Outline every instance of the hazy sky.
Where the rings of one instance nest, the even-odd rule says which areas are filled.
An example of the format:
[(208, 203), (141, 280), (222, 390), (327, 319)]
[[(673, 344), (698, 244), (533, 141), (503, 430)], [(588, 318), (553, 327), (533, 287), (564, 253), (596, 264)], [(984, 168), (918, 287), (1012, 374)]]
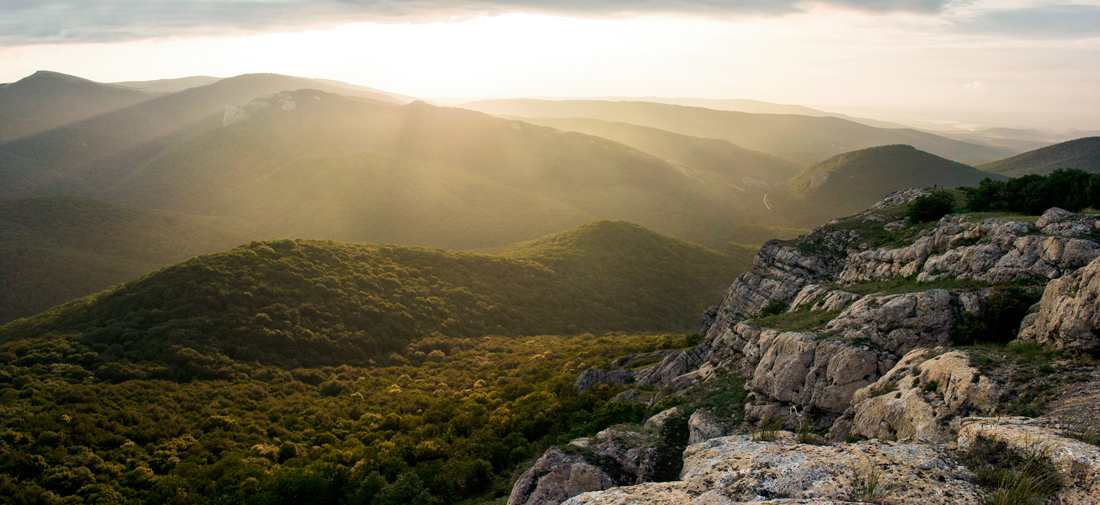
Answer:
[(476, 2), (440, 0), (0, 0), (0, 82), (12, 82), (43, 68), (106, 82), (203, 75), (228, 76), (259, 71), (336, 79), (415, 96), (691, 96), (717, 98), (748, 98), (785, 103), (984, 111), (1065, 117), (1068, 125), (1100, 127), (1100, 0), (1055, 1), (909, 0), (681, 0), (484, 0)]

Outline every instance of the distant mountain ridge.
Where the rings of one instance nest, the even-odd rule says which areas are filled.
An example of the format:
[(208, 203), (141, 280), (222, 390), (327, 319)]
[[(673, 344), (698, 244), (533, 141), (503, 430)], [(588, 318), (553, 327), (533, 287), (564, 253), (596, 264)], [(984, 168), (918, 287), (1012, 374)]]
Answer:
[(943, 157), (966, 163), (984, 162), (1017, 154), (1018, 150), (967, 143), (912, 129), (892, 129), (876, 128), (834, 117), (816, 117), (788, 114), (756, 114), (713, 110), (704, 108), (641, 102), (516, 100), (490, 100), (463, 104), (461, 107), (506, 117), (575, 118), (590, 118), (657, 128), (691, 136), (722, 139), (742, 147), (782, 157), (805, 166), (842, 153), (878, 145), (907, 144)]
[(703, 177), (729, 186), (736, 191), (742, 192), (751, 187), (760, 187), (762, 183), (774, 185), (796, 174), (801, 168), (798, 164), (776, 156), (743, 148), (722, 140), (688, 136), (654, 128), (619, 122), (611, 122), (585, 118), (523, 118), (528, 122), (567, 131), (575, 131), (616, 141), (654, 155), (699, 177)]
[(1100, 137), (1093, 136), (1064, 142), (1044, 147), (1008, 158), (978, 166), (979, 169), (1012, 177), (1017, 177), (1030, 174), (1047, 174), (1057, 169), (1064, 168), (1076, 168), (1089, 172), (1100, 173)]
[(31, 135), (152, 99), (153, 95), (134, 89), (125, 89), (55, 72), (39, 71), (14, 83), (0, 84), (0, 143)]
[(781, 104), (749, 99), (715, 99), (684, 97), (669, 98), (652, 96), (640, 97), (593, 97), (592, 100), (611, 101), (647, 102), (705, 108), (717, 110), (763, 114), (791, 114), (818, 117), (836, 117), (858, 123), (880, 128), (909, 128), (903, 125), (896, 123), (866, 118), (855, 117), (844, 114), (824, 111), (800, 105), (790, 104)]

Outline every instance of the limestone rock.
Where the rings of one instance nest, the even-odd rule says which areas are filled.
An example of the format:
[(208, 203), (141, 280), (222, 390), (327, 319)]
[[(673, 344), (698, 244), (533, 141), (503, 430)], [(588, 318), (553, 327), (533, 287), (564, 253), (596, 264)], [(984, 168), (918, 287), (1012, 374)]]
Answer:
[(811, 284), (803, 288), (795, 297), (788, 310), (795, 311), (802, 309), (816, 311), (836, 311), (844, 309), (851, 303), (862, 296), (841, 290), (829, 290), (818, 284)]
[(741, 274), (731, 286), (725, 299), (718, 310), (717, 319), (713, 327), (720, 327), (749, 317), (770, 301), (780, 299), (793, 297), (805, 286), (828, 274), (830, 269), (827, 263), (821, 258), (805, 254), (794, 247), (772, 241), (763, 245), (754, 258), (752, 268)]
[[(742, 435), (719, 438), (687, 447), (681, 481), (656, 484), (652, 483), (583, 494), (568, 500), (567, 505), (590, 505), (625, 504), (650, 505), (680, 503), (705, 504), (760, 503), (838, 503), (874, 499), (903, 504), (976, 504), (981, 502), (980, 493), (970, 481), (972, 475), (949, 458), (945, 450), (937, 446), (921, 444), (907, 444), (874, 440), (840, 446), (819, 446), (800, 444), (794, 434), (782, 433), (776, 442), (758, 442)], [(879, 478), (878, 496), (868, 498), (859, 491), (870, 474)]]
[(916, 347), (946, 344), (953, 315), (952, 309), (957, 303), (950, 292), (940, 289), (925, 291), (893, 295), (869, 296), (860, 299), (826, 325), (826, 331), (837, 331), (842, 333), (845, 340), (862, 339), (899, 357)]
[(561, 449), (554, 447), (549, 450), (535, 463), (533, 467), (522, 474), (515, 484), (508, 501), (507, 505), (557, 505), (569, 498), (584, 492), (611, 488), (615, 485), (610, 476), (598, 468), (585, 462), (580, 456), (565, 454)]
[(1100, 355), (1100, 257), (1071, 275), (1049, 282), (1046, 287), (1037, 312), (1026, 317), (1019, 334), (1020, 340), (1031, 340), (1060, 349), (1077, 351)]
[(652, 392), (645, 392), (635, 388), (626, 390), (619, 393), (610, 399), (609, 402), (632, 403), (647, 404), (656, 394)]
[(643, 426), (650, 428), (655, 428), (660, 429), (665, 425), (667, 421), (680, 413), (680, 409), (676, 407), (672, 407), (656, 414), (647, 419)]
[(688, 444), (696, 444), (714, 438), (720, 437), (727, 434), (727, 427), (718, 418), (714, 413), (707, 409), (699, 409), (690, 416), (688, 424), (689, 432), (689, 439)]
[(1012, 450), (1023, 453), (1038, 451), (1048, 459), (1067, 485), (1057, 496), (1058, 503), (1069, 504), (1095, 504), (1100, 494), (1100, 447), (1064, 437), (1049, 428), (1041, 426), (1036, 420), (1020, 417), (1002, 417), (998, 418), (968, 418), (958, 421), (958, 446), (965, 451), (977, 438), (1004, 442)]
[(599, 433), (589, 445), (593, 453), (601, 462), (601, 470), (608, 474), (617, 485), (638, 484), (652, 479), (657, 472), (658, 454), (657, 450), (658, 436), (652, 433), (632, 430), (609, 428)]
[(1000, 389), (987, 377), (981, 377), (976, 382), (977, 370), (969, 366), (969, 358), (961, 351), (944, 352), (943, 347), (932, 350), (918, 349), (910, 352), (889, 372), (874, 383), (856, 392), (853, 397), (852, 406), (830, 432), (830, 440), (841, 440), (847, 435), (888, 440), (946, 443), (950, 438), (946, 430), (947, 420), (971, 410), (990, 414), (996, 406)]
[(1091, 233), (1100, 228), (1100, 218), (1093, 216), (1080, 216), (1071, 212), (1056, 207), (1047, 210), (1037, 221), (1036, 225), (1044, 234), (1068, 237), (1077, 237)]
[(575, 388), (579, 391), (583, 391), (587, 389), (603, 383), (634, 384), (636, 376), (636, 371), (632, 370), (610, 370), (590, 369), (581, 373), (575, 381)]

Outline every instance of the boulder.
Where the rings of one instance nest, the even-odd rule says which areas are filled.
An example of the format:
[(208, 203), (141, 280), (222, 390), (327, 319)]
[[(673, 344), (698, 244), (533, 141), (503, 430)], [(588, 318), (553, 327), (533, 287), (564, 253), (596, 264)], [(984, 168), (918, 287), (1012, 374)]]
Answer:
[(771, 503), (813, 503), (884, 502), (903, 504), (981, 504), (981, 493), (972, 482), (973, 475), (950, 458), (945, 449), (935, 445), (909, 444), (874, 440), (839, 446), (818, 446), (799, 443), (795, 435), (783, 432), (775, 442), (752, 441), (750, 437), (735, 436), (712, 439), (689, 447), (684, 452), (684, 468), (679, 482), (651, 483), (582, 494), (567, 501), (568, 505), (621, 505)]
[(529, 469), (521, 475), (515, 484), (507, 503), (509, 505), (558, 505), (571, 497), (587, 491), (607, 489), (616, 486), (610, 476), (600, 469), (588, 463), (580, 455), (567, 455), (559, 448), (555, 447), (550, 449)]
[(680, 409), (676, 407), (672, 407), (656, 414), (647, 419), (644, 425), (647, 428), (655, 428), (659, 430), (661, 428), (665, 425), (667, 421), (680, 413)]
[(1039, 303), (1037, 312), (1028, 315), (1022, 324), (1018, 339), (1031, 340), (1060, 349), (1100, 355), (1100, 257), (1071, 275), (1049, 282)]
[(688, 444), (690, 445), (726, 435), (728, 429), (726, 425), (719, 420), (717, 416), (711, 411), (707, 409), (699, 409), (691, 415), (688, 422), (689, 434)]
[(931, 350), (919, 349), (910, 352), (889, 372), (874, 383), (856, 392), (853, 397), (852, 406), (830, 432), (829, 438), (834, 441), (844, 439), (847, 435), (888, 440), (946, 443), (950, 440), (946, 425), (949, 419), (973, 411), (990, 414), (996, 406), (1000, 394), (997, 385), (987, 377), (977, 377), (979, 371), (969, 366), (968, 356), (961, 351), (944, 352), (943, 347)]

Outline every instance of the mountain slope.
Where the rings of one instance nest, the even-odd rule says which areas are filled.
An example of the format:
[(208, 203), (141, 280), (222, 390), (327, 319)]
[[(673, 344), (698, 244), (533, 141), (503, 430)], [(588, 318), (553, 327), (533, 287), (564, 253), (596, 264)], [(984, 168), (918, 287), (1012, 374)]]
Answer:
[(150, 94), (134, 89), (125, 89), (55, 72), (39, 71), (14, 83), (0, 84), (0, 143), (70, 124), (80, 120), (126, 107), (153, 98)]
[(209, 121), (198, 133), (156, 155), (105, 193), (112, 200), (185, 212), (237, 216), (256, 223), (275, 236), (305, 237), (470, 249), (497, 247), (533, 238), (596, 219), (623, 219), (714, 248), (730, 239), (728, 229), (745, 216), (743, 203), (726, 188), (712, 187), (647, 154), (604, 139), (511, 121), (467, 110), (435, 107), (419, 102), (404, 106), (361, 102), (306, 89), (255, 102), (244, 109), (248, 118), (224, 127), (221, 121)]
[(192, 88), (159, 97), (122, 109), (88, 118), (79, 122), (0, 144), (0, 151), (39, 163), (44, 168), (29, 172), (16, 170), (6, 164), (0, 164), (0, 176), (7, 182), (0, 190), (0, 194), (25, 196), (47, 194), (76, 194), (95, 196), (127, 175), (148, 158), (193, 133), (193, 129), (207, 122), (220, 121), (227, 106), (236, 106), (260, 96), (269, 95), (290, 89), (315, 88), (366, 99), (377, 99), (392, 103), (399, 100), (378, 93), (328, 85), (309, 79), (271, 74), (250, 74), (220, 80), (212, 84)]
[(99, 201), (83, 197), (60, 196), (56, 197), (0, 197), (0, 323), (37, 313), (55, 305), (105, 289), (109, 286), (130, 280), (161, 267), (198, 255), (224, 250), (256, 238), (256, 229), (238, 219), (219, 217), (200, 217), (165, 211), (154, 211)]
[(662, 130), (625, 123), (604, 121), (585, 118), (524, 118), (529, 122), (568, 131), (575, 131), (620, 142), (660, 158), (708, 182), (716, 182), (739, 190), (746, 187), (759, 186), (759, 181), (774, 184), (793, 176), (800, 169), (799, 165), (779, 157), (743, 148), (722, 140), (686, 136)]
[(191, 76), (187, 77), (170, 79), (161, 79), (146, 81), (127, 81), (110, 83), (111, 85), (120, 87), (140, 90), (148, 93), (159, 94), (175, 93), (190, 88), (212, 84), (222, 79), (218, 77), (202, 76)]
[(950, 188), (961, 186), (975, 186), (984, 178), (1004, 179), (1001, 175), (992, 174), (924, 152), (907, 145), (889, 145), (860, 150), (839, 155), (812, 166), (785, 182), (769, 199), (778, 210), (789, 215), (798, 222), (819, 223), (824, 219), (848, 215), (872, 205), (891, 192), (913, 187), (921, 188), (935, 186)]
[(1100, 137), (1086, 137), (1040, 148), (1005, 159), (981, 165), (978, 168), (984, 171), (996, 173), (1012, 177), (1017, 177), (1030, 174), (1047, 174), (1059, 168), (1075, 168), (1094, 173), (1100, 172)]
[(706, 108), (715, 110), (741, 112), (760, 114), (791, 114), (815, 117), (835, 117), (874, 127), (885, 128), (905, 128), (905, 126), (895, 123), (865, 118), (852, 117), (844, 114), (828, 112), (799, 105), (774, 103), (748, 99), (714, 99), (683, 97), (672, 98), (656, 97), (595, 97), (594, 100), (660, 103), (664, 104)]
[(137, 363), (152, 360), (160, 362), (188, 347), (206, 355), (221, 353), (236, 359), (284, 365), (363, 364), (436, 332), (451, 337), (479, 337), (489, 334), (537, 334), (591, 331), (687, 329), (695, 325), (699, 313), (721, 291), (728, 276), (747, 266), (743, 261), (623, 222), (597, 222), (535, 243), (518, 246), (510, 254), (498, 256), (409, 247), (300, 240), (257, 242), (225, 252), (194, 258), (117, 287), (0, 328), (3, 339), (42, 338), (57, 331), (109, 346), (132, 342), (105, 354)]
[(491, 100), (463, 104), (462, 107), (502, 116), (561, 118), (582, 117), (641, 125), (698, 137), (722, 139), (742, 147), (779, 156), (806, 166), (844, 152), (880, 145), (908, 144), (940, 156), (966, 163), (983, 162), (1018, 153), (1013, 149), (970, 144), (911, 129), (888, 129), (872, 127), (833, 117), (813, 117), (797, 115), (755, 114), (642, 102), (513, 100)]

